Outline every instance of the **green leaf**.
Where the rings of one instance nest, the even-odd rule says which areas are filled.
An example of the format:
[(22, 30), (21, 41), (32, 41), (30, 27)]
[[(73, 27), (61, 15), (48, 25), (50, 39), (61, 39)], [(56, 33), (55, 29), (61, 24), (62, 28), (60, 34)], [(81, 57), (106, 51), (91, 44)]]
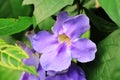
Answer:
[(1, 18), (5, 17), (3, 18), (9, 17), (18, 18), (18, 16), (29, 16), (32, 10), (31, 11), (31, 6), (22, 6), (22, 1), (24, 0), (0, 0), (0, 16)]
[(109, 0), (99, 0), (99, 2), (102, 7), (113, 21), (120, 27), (120, 21), (119, 23), (120, 19), (120, 7), (119, 0), (113, 0), (115, 1), (111, 0), (107, 1)]
[(107, 38), (100, 42), (98, 46), (98, 50), (96, 54), (96, 58), (95, 61), (90, 63), (86, 65), (86, 74), (88, 79), (86, 80), (119, 80), (120, 78), (120, 63), (119, 65), (120, 61), (120, 29), (117, 30), (108, 36)]
[(39, 24), (38, 25), (41, 30), (46, 30), (50, 31), (51, 29), (51, 27), (53, 27), (55, 21), (51, 18), (53, 17), (50, 17), (44, 20)]
[(83, 7), (84, 6), (86, 8), (95, 8), (95, 1), (97, 0), (81, 0), (84, 1)]
[(32, 23), (32, 18), (28, 17), (21, 17), (18, 19), (9, 18), (5, 19), (0, 19), (0, 36), (7, 35), (9, 35), (17, 33), (22, 31), (28, 28)]
[(4, 40), (7, 44), (15, 44), (16, 40), (15, 42), (15, 39), (10, 36), (0, 36), (0, 39)]
[(32, 14), (34, 14), (36, 18), (37, 24), (41, 22), (43, 20), (49, 17), (53, 14), (58, 11), (65, 6), (68, 5), (72, 4), (73, 0), (24, 0), (23, 3), (23, 5), (34, 4), (35, 10), (34, 8), (34, 13)]
[(1, 38), (0, 41), (0, 66), (2, 66), (7, 68), (16, 70), (25, 71), (32, 73), (36, 75), (37, 74), (35, 68), (36, 67), (30, 66), (25, 65), (22, 61), (23, 58), (29, 58), (29, 56), (23, 51), (25, 50), (22, 50), (19, 46), (15, 45), (16, 46), (6, 44)]
[[(85, 12), (90, 19), (90, 22), (91, 20), (92, 24), (94, 24), (94, 26), (99, 30), (103, 32), (109, 32), (107, 33), (112, 32), (118, 28), (116, 24), (109, 22), (106, 20), (98, 16), (93, 12), (91, 11), (93, 10), (89, 10), (85, 9)], [(96, 23), (96, 21), (97, 21), (97, 22)]]
[(81, 37), (82, 38), (88, 38), (89, 40), (90, 36), (90, 30), (88, 30), (88, 31), (84, 33)]
[(19, 80), (21, 72), (19, 71), (7, 69), (7, 68), (0, 66), (0, 74), (1, 72), (0, 76), (0, 80)]

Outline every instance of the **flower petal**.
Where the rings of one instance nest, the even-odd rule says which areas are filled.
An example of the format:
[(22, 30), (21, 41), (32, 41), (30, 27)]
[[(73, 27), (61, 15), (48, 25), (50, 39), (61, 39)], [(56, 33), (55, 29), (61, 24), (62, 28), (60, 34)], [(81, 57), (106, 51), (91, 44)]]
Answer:
[(39, 65), (38, 71), (39, 79), (41, 80), (45, 80), (46, 76), (46, 74), (45, 70), (42, 69), (41, 65)]
[(78, 61), (83, 62), (88, 62), (94, 60), (96, 51), (97, 51), (96, 46), (91, 40), (85, 39), (79, 39), (74, 42), (72, 42), (71, 49), (72, 57), (77, 59)]
[(62, 25), (64, 21), (68, 18), (68, 16), (67, 12), (62, 12), (58, 14), (56, 23), (54, 25), (52, 29), (53, 33), (55, 34), (59, 34), (62, 29)]
[[(68, 73), (67, 71), (68, 78), (70, 76), (72, 77), (70, 77), (71, 79), (72, 80), (86, 80), (86, 78), (83, 70), (74, 63), (72, 63), (70, 67)], [(69, 80), (70, 79), (68, 79), (68, 80)]]
[(78, 38), (79, 37), (85, 32), (89, 29), (90, 25), (89, 26), (89, 21), (88, 17), (82, 14), (74, 17), (72, 17), (67, 19), (63, 24), (63, 30), (67, 36), (69, 36), (71, 38), (76, 38), (77, 37)]
[(31, 66), (35, 66), (36, 68), (37, 69), (40, 62), (39, 61), (39, 56), (37, 56), (34, 54), (33, 54), (29, 57), (31, 58), (25, 59), (23, 59), (23, 61), (26, 65)]
[(55, 74), (57, 75), (49, 76), (45, 79), (47, 80), (64, 80), (62, 79), (67, 80), (86, 80), (85, 75), (83, 70), (76, 65), (74, 64), (72, 64), (68, 70), (68, 72), (58, 74), (60, 73)]
[(47, 70), (60, 71), (67, 69), (70, 65), (71, 63), (71, 56), (70, 52), (67, 48), (65, 44), (61, 44), (63, 45), (60, 45), (59, 49), (56, 49), (56, 51), (53, 51), (48, 53), (42, 54), (41, 59), (40, 57), (40, 62), (43, 69)]
[(39, 76), (36, 76), (32, 74), (26, 72), (22, 72), (22, 74), (20, 78), (20, 80), (45, 80), (46, 77), (45, 70), (44, 71), (39, 63), (38, 71), (37, 69), (38, 75)]
[(20, 79), (21, 80), (28, 80), (29, 78), (29, 74), (25, 72), (22, 72)]
[(23, 59), (23, 61), (26, 65), (31, 66), (36, 66), (34, 67), (38, 68), (39, 62), (39, 56), (37, 56), (35, 55), (35, 51), (27, 46), (27, 45), (19, 41), (18, 43), (21, 48), (29, 55), (29, 58), (27, 59)]
[(34, 75), (29, 73), (23, 72), (20, 78), (20, 80), (38, 80), (40, 79), (36, 76), (34, 76)]
[(57, 38), (48, 32), (46, 31), (40, 31), (40, 32), (32, 37), (30, 41), (31, 41), (33, 47), (36, 51), (40, 53), (44, 53), (49, 52), (55, 49), (56, 49), (57, 45), (58, 47), (58, 42)]

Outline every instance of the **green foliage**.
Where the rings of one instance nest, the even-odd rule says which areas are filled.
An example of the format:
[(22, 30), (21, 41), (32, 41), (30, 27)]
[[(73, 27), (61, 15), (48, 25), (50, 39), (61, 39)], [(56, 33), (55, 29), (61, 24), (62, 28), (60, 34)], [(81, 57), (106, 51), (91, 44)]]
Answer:
[(84, 33), (81, 37), (82, 38), (90, 38), (90, 30), (88, 30), (88, 31)]
[(50, 18), (47, 18), (44, 20), (39, 24), (38, 25), (41, 30), (49, 30), (50, 32), (51, 28), (52, 27), (53, 27), (55, 21), (51, 18), (53, 17), (48, 17)]
[(81, 1), (85, 1), (84, 2), (83, 6), (86, 8), (95, 8), (95, 0), (83, 0)]
[(14, 45), (16, 41), (15, 39), (10, 36), (0, 36), (0, 39), (4, 40), (7, 44), (11, 44)]
[(32, 66), (26, 66), (22, 61), (23, 58), (29, 58), (29, 57), (19, 46), (15, 45), (16, 46), (6, 44), (1, 38), (0, 40), (0, 66), (6, 67), (7, 68), (16, 70), (25, 71), (35, 74), (37, 74), (35, 68)]
[(17, 33), (22, 31), (28, 28), (32, 23), (32, 18), (28, 17), (21, 17), (18, 19), (9, 18), (5, 19), (0, 19), (0, 36), (7, 35), (9, 35)]
[[(91, 11), (93, 10), (89, 10), (85, 9), (85, 12), (91, 21), (94, 26), (95, 24), (95, 27), (99, 30), (103, 32), (112, 32), (118, 28), (116, 24), (110, 22), (98, 16), (93, 12)], [(97, 21), (97, 22), (96, 23), (96, 21)]]
[(23, 0), (0, 0), (0, 16), (1, 18), (6, 17), (4, 18), (9, 17), (19, 18), (17, 17), (19, 16), (27, 16), (31, 14), (30, 12), (32, 11), (30, 6), (23, 6), (21, 5)]
[(23, 5), (34, 4), (35, 9), (34, 10), (34, 14), (36, 18), (37, 24), (41, 22), (43, 20), (49, 17), (54, 14), (54, 13), (58, 11), (65, 6), (68, 5), (72, 4), (73, 0), (24, 0), (23, 3)]
[[(119, 0), (98, 0), (101, 6), (105, 11), (108, 15), (115, 23), (106, 19), (107, 17), (103, 18), (104, 14), (103, 12), (101, 17), (101, 14), (100, 16), (94, 13), (93, 9), (89, 9), (93, 7), (95, 11), (97, 14), (98, 8), (95, 8), (95, 2), (97, 0), (0, 0), (0, 80), (18, 80), (20, 77), (21, 72), (24, 71), (37, 75), (37, 73), (35, 67), (25, 65), (22, 61), (22, 59), (29, 58), (29, 56), (17, 45), (13, 45), (16, 43), (16, 39), (18, 39), (24, 42), (27, 42), (28, 40), (27, 38), (23, 37), (25, 33), (24, 31), (28, 28), (31, 30), (33, 29), (29, 28), (33, 23), (33, 28), (35, 32), (36, 32), (40, 29), (41, 30), (46, 30), (50, 31), (55, 22), (52, 18), (54, 15), (54, 17), (61, 11), (67, 11), (69, 15), (74, 16), (78, 15), (79, 13), (83, 13), (86, 14), (89, 18), (91, 22), (90, 23), (91, 29), (81, 36), (81, 38), (90, 38), (99, 45), (97, 47), (98, 50), (96, 54), (96, 59), (92, 62), (85, 64), (81, 64), (80, 66), (84, 68), (86, 76), (87, 76), (87, 80), (119, 80), (120, 76), (120, 63), (119, 65), (120, 59), (120, 29), (117, 28), (120, 27), (120, 12), (119, 8), (120, 8)], [(32, 16), (31, 14), (33, 9), (34, 9), (33, 14)], [(34, 7), (34, 8), (30, 5), (31, 3)], [(83, 8), (86, 12), (84, 13)], [(23, 17), (18, 17), (20, 16), (25, 16)], [(73, 61), (77, 62), (74, 60), (73, 60)], [(22, 6), (25, 5), (27, 6)], [(101, 41), (100, 43), (98, 42)]]
[(107, 1), (109, 0), (99, 0), (99, 2), (102, 7), (113, 21), (120, 27), (120, 7), (119, 0), (113, 0), (115, 1), (111, 0)]
[(120, 29), (117, 30), (108, 36), (107, 38), (100, 42), (100, 44), (98, 46), (98, 52), (96, 53), (96, 57), (95, 61), (86, 65), (87, 70), (86, 68), (87, 79), (88, 78), (87, 80), (119, 80), (120, 78), (120, 63), (119, 65), (120, 59)]
[(19, 80), (21, 72), (19, 71), (7, 69), (7, 68), (0, 66), (0, 74), (1, 72), (0, 76), (0, 80)]

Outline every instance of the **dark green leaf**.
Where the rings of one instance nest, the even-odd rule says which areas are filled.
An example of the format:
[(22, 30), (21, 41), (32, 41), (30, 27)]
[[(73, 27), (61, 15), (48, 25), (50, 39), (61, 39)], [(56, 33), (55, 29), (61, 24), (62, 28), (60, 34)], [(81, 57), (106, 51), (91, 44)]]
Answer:
[(3, 39), (6, 43), (11, 44), (15, 44), (16, 40), (15, 42), (15, 39), (10, 36), (0, 36), (0, 39)]
[(99, 0), (99, 2), (102, 7), (113, 21), (120, 27), (120, 7), (119, 0), (113, 0), (115, 1), (111, 0), (107, 1), (109, 0)]
[(3, 18), (9, 17), (18, 18), (18, 16), (26, 16), (30, 15), (31, 11), (31, 7), (29, 6), (22, 6), (22, 1), (24, 0), (0, 0), (0, 16), (1, 18), (5, 17)]
[(73, 0), (24, 0), (23, 3), (23, 5), (34, 4), (35, 9), (34, 10), (34, 14), (36, 18), (37, 23), (39, 23), (43, 20), (49, 17), (53, 14), (58, 11), (65, 6), (68, 5), (72, 4)]
[(17, 33), (22, 31), (28, 28), (32, 23), (32, 18), (28, 17), (21, 17), (18, 19), (9, 18), (5, 19), (0, 19), (0, 36), (7, 35), (9, 35)]
[(85, 12), (90, 19), (90, 22), (91, 20), (92, 24), (94, 24), (94, 26), (98, 29), (103, 32), (111, 32), (117, 29), (117, 25), (113, 23), (109, 22), (102, 18), (96, 15), (96, 14), (89, 10), (85, 9)]
[(120, 59), (120, 29), (117, 30), (108, 36), (107, 38), (100, 42), (100, 44), (98, 46), (98, 50), (96, 54), (96, 58), (95, 61), (90, 63), (86, 65), (86, 71), (87, 77), (88, 79), (86, 80), (119, 80), (120, 78), (120, 63), (119, 65)]

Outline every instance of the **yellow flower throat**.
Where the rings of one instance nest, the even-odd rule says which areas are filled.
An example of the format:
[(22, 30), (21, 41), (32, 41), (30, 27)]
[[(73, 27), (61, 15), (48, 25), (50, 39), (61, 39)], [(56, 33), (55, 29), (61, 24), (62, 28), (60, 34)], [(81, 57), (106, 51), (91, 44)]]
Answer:
[(71, 41), (69, 37), (64, 34), (59, 35), (59, 38), (58, 39), (60, 43), (66, 42), (68, 46), (69, 44), (70, 46)]

